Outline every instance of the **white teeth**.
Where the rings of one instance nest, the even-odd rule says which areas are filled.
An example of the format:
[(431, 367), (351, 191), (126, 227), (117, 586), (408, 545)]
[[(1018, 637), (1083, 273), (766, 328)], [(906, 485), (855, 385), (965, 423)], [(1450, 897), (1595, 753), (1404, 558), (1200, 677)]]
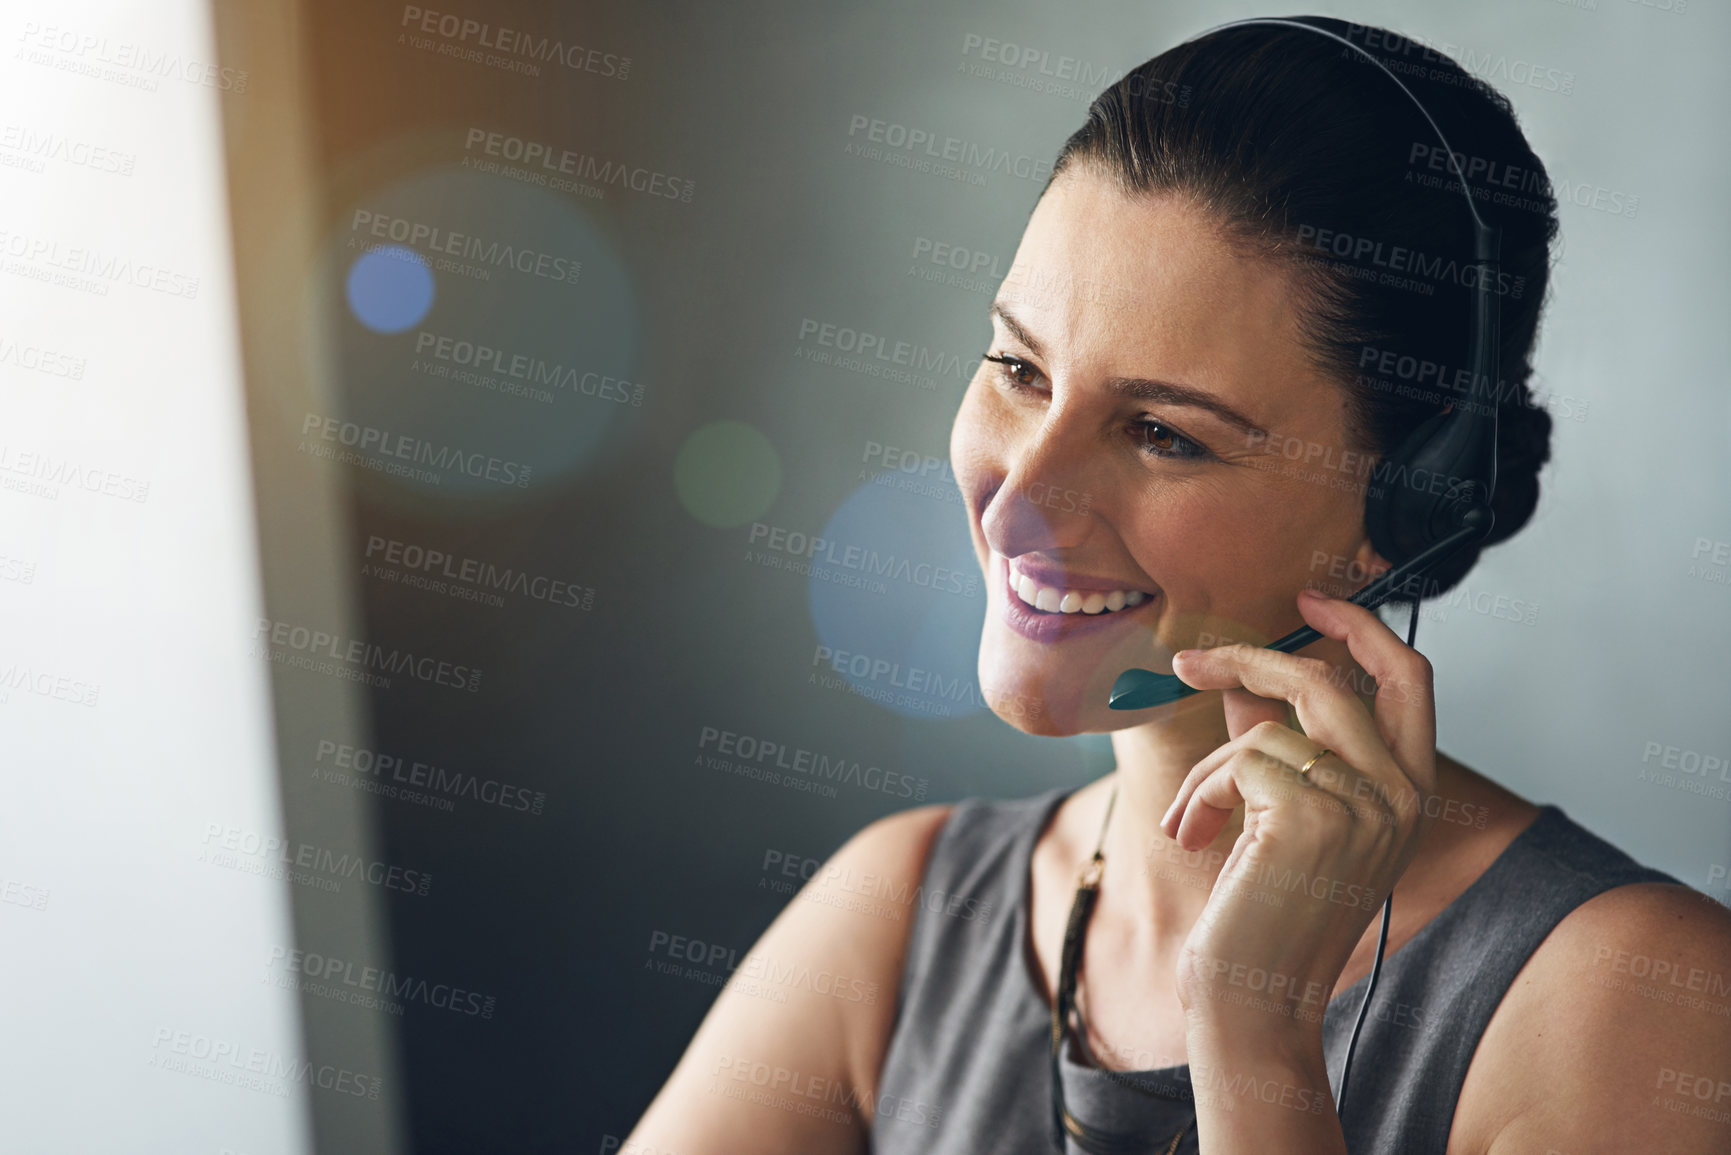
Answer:
[(1138, 605), (1150, 596), (1139, 590), (1087, 591), (1068, 591), (1042, 586), (1029, 577), (1012, 572), (1010, 585), (1021, 600), (1042, 612), (1067, 614), (1082, 613), (1092, 615)]

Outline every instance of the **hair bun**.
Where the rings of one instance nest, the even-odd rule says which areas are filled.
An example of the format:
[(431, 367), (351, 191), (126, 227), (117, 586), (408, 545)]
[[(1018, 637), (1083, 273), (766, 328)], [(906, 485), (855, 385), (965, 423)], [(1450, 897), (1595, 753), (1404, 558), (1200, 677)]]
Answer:
[(1510, 400), (1500, 405), (1498, 415), (1497, 478), (1492, 500), (1494, 524), (1482, 545), (1495, 544), (1512, 536), (1527, 524), (1536, 508), (1540, 489), (1538, 473), (1550, 459), (1553, 418), (1549, 412), (1535, 403)]

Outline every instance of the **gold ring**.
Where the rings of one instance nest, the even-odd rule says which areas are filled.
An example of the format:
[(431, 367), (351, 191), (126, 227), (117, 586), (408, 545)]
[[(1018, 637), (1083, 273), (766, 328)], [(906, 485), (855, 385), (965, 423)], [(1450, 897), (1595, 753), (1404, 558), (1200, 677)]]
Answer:
[(1329, 748), (1324, 748), (1312, 757), (1299, 769), (1298, 773), (1302, 776), (1306, 775), (1319, 760), (1333, 752)]

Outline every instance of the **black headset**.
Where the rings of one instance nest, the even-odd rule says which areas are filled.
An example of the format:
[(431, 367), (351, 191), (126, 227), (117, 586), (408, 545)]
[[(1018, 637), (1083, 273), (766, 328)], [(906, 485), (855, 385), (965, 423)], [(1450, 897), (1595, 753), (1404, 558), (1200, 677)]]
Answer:
[[(1413, 431), (1400, 447), (1380, 460), (1366, 493), (1365, 526), (1374, 548), (1394, 567), (1347, 599), (1370, 610), (1401, 594), (1413, 601), (1413, 617), (1406, 641), (1413, 643), (1423, 576), (1471, 542), (1482, 540), (1492, 529), (1498, 432), (1500, 316), (1496, 294), (1500, 267), (1500, 231), (1482, 219), (1457, 155), (1422, 101), (1378, 57), (1339, 34), (1297, 19), (1253, 18), (1225, 23), (1207, 31), (1204, 36), (1232, 28), (1258, 25), (1297, 28), (1338, 42), (1376, 66), (1413, 102), (1437, 136), (1460, 183), (1473, 224), (1475, 278), (1469, 332), (1469, 398), (1485, 390), (1489, 399), (1480, 405), (1452, 401)], [(1196, 692), (1174, 676), (1131, 668), (1117, 678), (1108, 704), (1115, 710), (1141, 709), (1166, 704)], [(1346, 1051), (1336, 1098), (1337, 1112), (1343, 1110), (1353, 1054), (1383, 962), (1393, 894), (1385, 897), (1374, 964)], [(1265, 647), (1289, 653), (1323, 636), (1308, 625)]]
[[(1366, 488), (1365, 525), (1373, 547), (1394, 567), (1346, 599), (1370, 610), (1399, 595), (1418, 603), (1423, 576), (1462, 548), (1489, 535), (1493, 521), (1491, 499), (1495, 488), (1498, 427), (1500, 316), (1496, 293), (1500, 269), (1500, 231), (1481, 218), (1459, 159), (1422, 101), (1371, 52), (1334, 32), (1291, 18), (1255, 18), (1230, 22), (1209, 30), (1204, 36), (1236, 27), (1263, 25), (1297, 28), (1336, 41), (1375, 65), (1412, 101), (1435, 133), (1460, 184), (1474, 228), (1474, 276), (1469, 345), (1469, 397), (1483, 392), (1489, 400), (1476, 404), (1453, 401), (1413, 431), (1403, 444), (1379, 461)], [(1166, 704), (1197, 692), (1173, 675), (1132, 668), (1117, 676), (1107, 704), (1117, 710), (1144, 709)], [(1308, 625), (1267, 645), (1268, 649), (1291, 653), (1322, 637)]]

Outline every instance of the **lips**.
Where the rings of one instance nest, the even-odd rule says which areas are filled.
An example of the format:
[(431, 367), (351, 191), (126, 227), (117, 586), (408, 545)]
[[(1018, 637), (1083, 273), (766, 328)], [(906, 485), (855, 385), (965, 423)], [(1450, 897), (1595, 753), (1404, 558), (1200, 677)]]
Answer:
[(1153, 597), (1156, 591), (1145, 588), (1135, 583), (1102, 577), (1069, 573), (1060, 568), (1040, 563), (1029, 557), (1023, 557), (1011, 562), (1012, 573), (1030, 578), (1041, 586), (1064, 591), (1089, 591), (1110, 592), (1115, 590), (1139, 592), (1147, 597)]
[[(1158, 599), (1158, 594), (1149, 595), (1142, 590), (1143, 600), (1137, 605), (1126, 604), (1120, 610), (1090, 614), (1083, 612), (1047, 612), (1028, 605), (1011, 585), (1012, 571), (1008, 560), (994, 551), (991, 555), (992, 574), (1003, 596), (1003, 614), (1006, 624), (1018, 634), (1031, 640), (1050, 643), (1111, 629), (1127, 621), (1141, 619)], [(1122, 590), (1126, 588), (1115, 583), (1105, 583), (1097, 579), (1065, 578), (1065, 589), (1079, 591), (1084, 588), (1100, 593), (1113, 589)], [(1085, 580), (1092, 583), (1086, 586), (1079, 584)]]

